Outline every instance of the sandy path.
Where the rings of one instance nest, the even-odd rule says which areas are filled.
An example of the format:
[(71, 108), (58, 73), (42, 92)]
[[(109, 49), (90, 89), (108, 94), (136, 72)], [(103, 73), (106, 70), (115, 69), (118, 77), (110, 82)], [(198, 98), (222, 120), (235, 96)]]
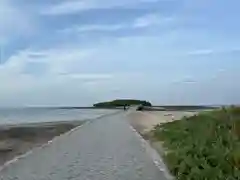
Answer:
[(191, 116), (197, 113), (198, 112), (179, 111), (151, 111), (147, 112), (135, 111), (131, 111), (133, 112), (129, 112), (128, 116), (127, 116), (130, 123), (136, 130), (142, 134), (148, 132), (153, 129), (156, 125), (173, 121), (178, 120), (179, 120), (185, 116)]

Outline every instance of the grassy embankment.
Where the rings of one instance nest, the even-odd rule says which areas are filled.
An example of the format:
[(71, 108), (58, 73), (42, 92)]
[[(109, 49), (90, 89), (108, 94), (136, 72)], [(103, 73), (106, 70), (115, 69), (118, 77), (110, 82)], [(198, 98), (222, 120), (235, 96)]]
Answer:
[(164, 159), (171, 173), (179, 180), (233, 180), (240, 179), (240, 108), (234, 107), (202, 113), (191, 117), (186, 117), (181, 120), (161, 125), (156, 126), (152, 133), (155, 141), (159, 141), (163, 142), (163, 146), (165, 151), (164, 155)]

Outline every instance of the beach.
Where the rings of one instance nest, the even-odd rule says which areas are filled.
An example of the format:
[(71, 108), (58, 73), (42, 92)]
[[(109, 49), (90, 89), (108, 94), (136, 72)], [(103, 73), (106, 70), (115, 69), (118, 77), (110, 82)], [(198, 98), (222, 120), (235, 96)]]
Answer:
[(26, 123), (14, 125), (1, 125), (0, 128), (0, 166), (18, 156), (22, 155), (34, 148), (39, 147), (47, 143), (53, 139), (53, 138), (71, 130), (72, 129), (84, 123), (84, 121), (62, 121), (60, 122), (54, 122), (32, 123)]
[(36, 147), (40, 147), (52, 141), (52, 139), (73, 129), (76, 127), (80, 126), (87, 121), (95, 119), (112, 114), (118, 112), (118, 110), (98, 109), (78, 109), (43, 108), (5, 108), (0, 110), (0, 167), (7, 162), (12, 161), (16, 157), (23, 155), (31, 150)]
[(127, 115), (129, 122), (133, 128), (137, 130), (141, 135), (143, 135), (151, 131), (156, 125), (165, 123), (177, 120), (179, 120), (185, 116), (187, 117), (198, 113), (200, 111), (132, 111)]

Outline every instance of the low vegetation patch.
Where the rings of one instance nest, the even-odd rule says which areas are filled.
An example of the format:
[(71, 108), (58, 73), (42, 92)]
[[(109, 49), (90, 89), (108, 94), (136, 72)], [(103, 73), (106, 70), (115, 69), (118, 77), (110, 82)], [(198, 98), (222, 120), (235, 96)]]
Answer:
[(233, 180), (240, 179), (240, 107), (232, 107), (230, 108), (224, 108), (220, 110), (215, 110), (210, 112), (206, 112), (190, 117), (186, 117), (181, 120), (161, 125), (156, 126), (152, 133), (155, 139), (162, 141), (166, 152), (164, 156), (165, 161), (168, 166), (171, 173), (175, 176), (177, 180)]

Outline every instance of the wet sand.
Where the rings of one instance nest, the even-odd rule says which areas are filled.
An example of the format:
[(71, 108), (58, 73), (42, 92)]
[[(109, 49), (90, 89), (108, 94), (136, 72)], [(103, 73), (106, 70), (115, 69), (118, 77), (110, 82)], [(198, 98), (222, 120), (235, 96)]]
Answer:
[(84, 123), (84, 121), (69, 121), (65, 122), (57, 122), (37, 123), (33, 123), (13, 125), (1, 125), (0, 128), (0, 166), (1, 166), (8, 161), (13, 159), (15, 157), (24, 154), (33, 148), (41, 146), (54, 138), (54, 137), (64, 133)]

